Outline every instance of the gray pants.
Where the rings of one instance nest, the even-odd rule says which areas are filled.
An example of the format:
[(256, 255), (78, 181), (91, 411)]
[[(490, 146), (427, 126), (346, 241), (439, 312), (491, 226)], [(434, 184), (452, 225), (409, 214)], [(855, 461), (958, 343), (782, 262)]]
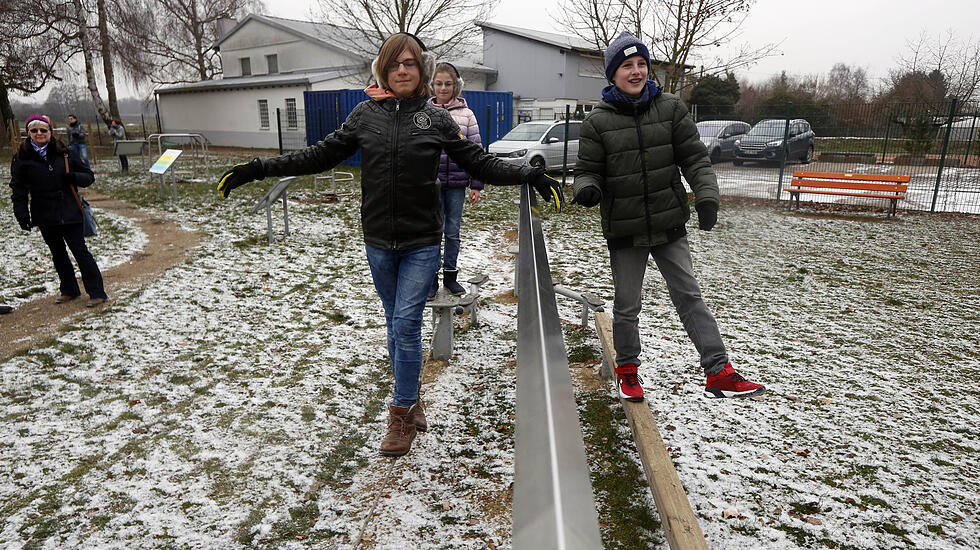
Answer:
[(641, 348), (638, 325), (641, 308), (642, 288), (648, 254), (652, 256), (666, 283), (671, 299), (688, 334), (700, 355), (700, 364), (707, 375), (714, 375), (723, 369), (729, 359), (715, 319), (703, 301), (698, 283), (694, 277), (689, 245), (686, 236), (672, 242), (650, 248), (634, 247), (609, 251), (615, 294), (614, 303), (613, 340), (617, 356), (616, 360), (618, 367), (630, 363), (639, 366)]

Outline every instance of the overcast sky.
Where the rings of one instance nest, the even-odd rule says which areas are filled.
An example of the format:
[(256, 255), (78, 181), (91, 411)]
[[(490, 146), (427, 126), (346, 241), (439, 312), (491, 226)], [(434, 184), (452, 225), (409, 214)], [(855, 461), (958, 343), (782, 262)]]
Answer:
[[(905, 48), (906, 40), (917, 38), (923, 30), (937, 35), (952, 29), (962, 40), (972, 36), (980, 41), (980, 0), (937, 0), (930, 2), (919, 0), (828, 0), (803, 2), (780, 0), (756, 0), (743, 27), (742, 41), (755, 46), (779, 42), (781, 54), (761, 61), (750, 69), (740, 72), (739, 76), (750, 81), (761, 81), (784, 70), (796, 74), (824, 74), (837, 62), (865, 68), (871, 77), (885, 77), (896, 64), (895, 59)], [(561, 4), (558, 0), (501, 0), (490, 20), (502, 24), (547, 31), (560, 31), (551, 24)], [(304, 0), (265, 0), (270, 15), (301, 19), (308, 19), (311, 2)]]
[[(829, 0), (793, 3), (803, 7), (789, 8), (787, 0), (756, 0), (744, 25), (740, 41), (756, 47), (769, 43), (779, 43), (780, 53), (737, 73), (742, 81), (761, 82), (783, 70), (793, 74), (826, 74), (837, 61), (865, 69), (874, 84), (896, 66), (896, 58), (907, 49), (906, 42), (917, 38), (924, 31), (936, 36), (951, 30), (962, 40), (980, 40), (980, 0), (936, 0), (930, 3), (923, 0)], [(501, 0), (490, 20), (502, 24), (545, 31), (560, 32), (553, 22), (561, 4), (560, 0)], [(275, 16), (305, 20), (310, 20), (310, 7), (316, 5), (315, 0), (265, 0), (267, 13)], [(126, 83), (119, 81), (120, 97), (140, 95)], [(79, 84), (83, 84), (84, 77), (80, 71)]]

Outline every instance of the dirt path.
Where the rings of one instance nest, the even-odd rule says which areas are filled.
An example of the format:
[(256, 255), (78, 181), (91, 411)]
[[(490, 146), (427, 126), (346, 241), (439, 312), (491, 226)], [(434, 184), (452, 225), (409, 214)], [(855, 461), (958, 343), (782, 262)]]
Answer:
[[(127, 262), (103, 271), (106, 290), (110, 298), (108, 305), (121, 296), (138, 291), (169, 268), (183, 260), (187, 253), (201, 241), (201, 235), (183, 230), (176, 223), (162, 215), (148, 212), (130, 204), (122, 202), (89, 190), (85, 198), (98, 209), (110, 211), (133, 219), (147, 236), (147, 244)], [(0, 315), (0, 360), (29, 348), (35, 341), (55, 335), (65, 325), (100, 310), (102, 308), (86, 308), (86, 295), (66, 304), (54, 304), (54, 296), (48, 295), (21, 304), (11, 313)]]

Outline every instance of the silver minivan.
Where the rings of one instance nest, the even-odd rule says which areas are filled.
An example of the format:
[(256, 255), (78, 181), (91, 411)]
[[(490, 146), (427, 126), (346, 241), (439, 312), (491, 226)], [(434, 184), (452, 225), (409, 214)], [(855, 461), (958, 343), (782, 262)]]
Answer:
[[(499, 140), (490, 144), (488, 152), (506, 162), (517, 164), (526, 164), (543, 167), (547, 170), (557, 170), (562, 168), (565, 136), (565, 120), (551, 121), (544, 120), (520, 123)], [(569, 120), (567, 166), (573, 169), (577, 160), (581, 120)]]
[(709, 156), (712, 163), (735, 158), (735, 141), (749, 131), (750, 125), (746, 122), (726, 120), (699, 121), (696, 125), (701, 140), (708, 150)]

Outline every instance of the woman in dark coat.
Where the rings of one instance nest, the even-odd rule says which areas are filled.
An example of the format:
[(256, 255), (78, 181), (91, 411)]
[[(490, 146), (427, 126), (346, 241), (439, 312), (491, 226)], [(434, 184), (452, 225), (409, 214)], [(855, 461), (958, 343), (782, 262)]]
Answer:
[(52, 254), (53, 261), (60, 280), (60, 294), (55, 303), (64, 303), (78, 298), (81, 293), (66, 247), (70, 249), (79, 266), (85, 289), (89, 296), (88, 307), (95, 307), (105, 302), (107, 298), (101, 273), (94, 258), (87, 248), (83, 234), (81, 209), (76, 197), (77, 187), (87, 187), (95, 181), (93, 173), (80, 157), (52, 135), (53, 128), (49, 120), (41, 115), (31, 115), (27, 120), (28, 137), (13, 156), (11, 167), (11, 181), (13, 210), (20, 227), (27, 232), (37, 226)]
[(293, 176), (327, 171), (360, 150), (362, 155), (361, 188), (362, 192), (361, 217), (366, 256), (375, 285), (385, 311), (389, 351), (394, 379), (394, 397), (389, 408), (388, 431), (380, 446), (381, 455), (400, 456), (408, 453), (417, 430), (426, 431), (427, 425), (418, 395), (420, 370), (422, 363), (421, 327), (428, 290), (440, 266), (440, 244), (443, 234), (441, 187), (437, 181), (440, 156), (444, 150), (454, 162), (473, 176), (490, 184), (507, 185), (529, 184), (561, 209), (561, 186), (538, 168), (512, 166), (484, 152), (479, 145), (464, 138), (449, 112), (427, 102), (435, 59), (415, 36), (406, 33), (395, 33), (384, 42), (372, 66), (377, 85), (366, 90), (372, 99), (357, 105), (340, 128), (313, 146), (292, 153), (236, 165), (222, 176), (218, 188), (224, 196), (240, 185), (270, 176)]

